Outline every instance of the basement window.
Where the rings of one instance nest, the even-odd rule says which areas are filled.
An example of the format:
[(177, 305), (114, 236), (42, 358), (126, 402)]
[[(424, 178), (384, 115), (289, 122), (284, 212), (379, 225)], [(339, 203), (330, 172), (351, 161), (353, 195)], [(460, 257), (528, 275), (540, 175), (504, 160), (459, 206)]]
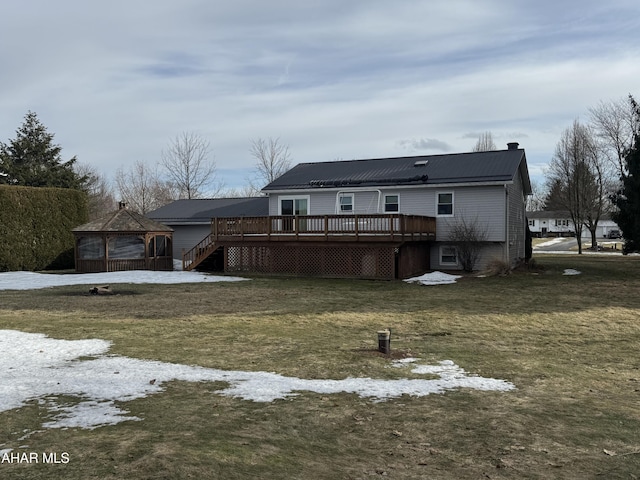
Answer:
[(457, 254), (457, 249), (453, 246), (440, 246), (440, 264), (443, 265), (455, 266), (458, 265)]

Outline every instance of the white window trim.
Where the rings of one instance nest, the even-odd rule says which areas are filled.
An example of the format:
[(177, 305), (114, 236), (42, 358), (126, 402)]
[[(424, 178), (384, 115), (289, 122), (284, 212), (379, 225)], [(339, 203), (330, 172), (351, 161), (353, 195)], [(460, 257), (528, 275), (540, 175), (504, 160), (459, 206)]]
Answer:
[[(436, 191), (436, 217), (452, 217), (454, 216), (455, 208), (455, 196), (454, 191)], [(451, 194), (451, 198), (452, 200), (451, 205), (451, 209), (452, 213), (450, 214), (439, 214), (438, 212), (440, 203), (439, 202), (439, 196), (443, 194)]]
[[(458, 255), (456, 247), (452, 245), (441, 245), (439, 248), (439, 264), (443, 266), (459, 266)], [(445, 262), (443, 261), (443, 257), (444, 249), (451, 249), (451, 248), (455, 250), (456, 254), (456, 261), (454, 262)]]
[[(384, 194), (383, 199), (383, 205), (384, 213), (400, 213), (400, 194), (391, 193), (389, 194)], [(387, 204), (387, 200), (386, 202), (387, 197), (391, 197), (389, 196), (393, 196), (397, 197), (397, 202), (398, 210), (394, 212), (390, 212), (386, 210)]]
[(307, 214), (310, 214), (310, 210), (311, 206), (310, 201), (310, 195), (289, 195), (285, 196), (278, 196), (277, 205), (278, 203), (278, 216), (282, 215), (282, 200), (294, 200), (306, 199), (307, 201)]

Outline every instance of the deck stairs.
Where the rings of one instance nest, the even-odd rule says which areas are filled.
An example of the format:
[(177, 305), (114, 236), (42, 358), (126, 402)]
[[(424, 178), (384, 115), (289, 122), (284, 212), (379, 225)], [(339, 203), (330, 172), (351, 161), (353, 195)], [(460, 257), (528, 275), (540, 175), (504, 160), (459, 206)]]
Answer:
[(182, 262), (183, 264), (183, 270), (190, 271), (194, 269), (209, 257), (214, 252), (221, 246), (215, 242), (213, 234), (210, 234), (191, 249), (183, 254)]

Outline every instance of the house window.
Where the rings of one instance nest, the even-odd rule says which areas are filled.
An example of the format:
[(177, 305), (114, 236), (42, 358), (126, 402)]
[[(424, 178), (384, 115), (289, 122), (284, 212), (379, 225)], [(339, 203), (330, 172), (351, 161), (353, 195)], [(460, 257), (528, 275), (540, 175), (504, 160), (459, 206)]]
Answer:
[(385, 195), (384, 198), (384, 212), (388, 212), (391, 213), (395, 212), (399, 212), (399, 196), (397, 195)]
[(305, 197), (284, 197), (280, 199), (280, 215), (308, 215), (308, 211), (309, 197), (307, 196)]
[(453, 206), (454, 198), (453, 192), (445, 192), (441, 193), (437, 193), (437, 216), (453, 216)]
[(535, 226), (535, 219), (532, 219), (528, 220), (528, 225), (531, 226)]
[(557, 219), (555, 222), (555, 226), (568, 226), (569, 223), (568, 219)]
[(453, 266), (458, 264), (457, 255), (457, 249), (453, 246), (440, 246), (440, 265), (449, 265)]
[(353, 194), (341, 194), (339, 198), (339, 205), (340, 213), (349, 213), (353, 212), (354, 208), (354, 198)]

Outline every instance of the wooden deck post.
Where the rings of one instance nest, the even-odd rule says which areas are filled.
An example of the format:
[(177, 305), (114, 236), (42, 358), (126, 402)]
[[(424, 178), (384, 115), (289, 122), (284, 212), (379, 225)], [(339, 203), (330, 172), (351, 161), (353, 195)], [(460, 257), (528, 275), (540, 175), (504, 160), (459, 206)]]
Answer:
[(359, 219), (357, 213), (354, 217), (355, 224), (354, 225), (355, 237), (357, 241), (359, 237)]

